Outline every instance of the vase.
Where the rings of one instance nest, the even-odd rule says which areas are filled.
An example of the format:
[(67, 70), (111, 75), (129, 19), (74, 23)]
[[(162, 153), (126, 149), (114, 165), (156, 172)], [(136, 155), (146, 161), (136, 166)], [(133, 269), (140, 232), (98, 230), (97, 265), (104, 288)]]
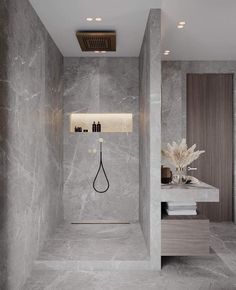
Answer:
[(178, 185), (185, 184), (187, 180), (187, 179), (184, 168), (178, 167), (180, 168), (176, 168), (175, 173), (173, 177), (173, 182), (176, 184), (180, 184)]

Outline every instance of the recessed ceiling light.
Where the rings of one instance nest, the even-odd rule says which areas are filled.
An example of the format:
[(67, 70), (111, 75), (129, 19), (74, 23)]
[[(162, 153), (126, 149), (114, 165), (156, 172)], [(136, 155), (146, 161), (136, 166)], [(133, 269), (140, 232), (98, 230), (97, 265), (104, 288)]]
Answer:
[(100, 21), (102, 21), (102, 18), (100, 17), (96, 17), (95, 20), (99, 22)]
[(87, 17), (86, 20), (90, 22), (93, 21), (93, 18), (89, 17)]
[(184, 27), (186, 23), (185, 21), (179, 21), (177, 27), (177, 28), (181, 29), (184, 28)]
[(94, 51), (94, 53), (99, 53), (99, 51)]
[(169, 50), (165, 50), (164, 53), (164, 55), (169, 55), (170, 51)]

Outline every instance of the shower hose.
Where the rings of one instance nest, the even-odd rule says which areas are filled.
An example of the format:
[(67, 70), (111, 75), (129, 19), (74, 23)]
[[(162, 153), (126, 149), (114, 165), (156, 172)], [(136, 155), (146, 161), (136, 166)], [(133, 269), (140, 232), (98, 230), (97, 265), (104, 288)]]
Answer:
[[(100, 145), (100, 160), (99, 167), (94, 180), (93, 183), (93, 187), (96, 192), (100, 193), (104, 193), (108, 190), (110, 186), (109, 181), (106, 174), (103, 164), (102, 157), (102, 147), (103, 139), (101, 138), (99, 139)], [(98, 177), (99, 173), (102, 170), (106, 179), (107, 185), (107, 187), (103, 190), (98, 190), (95, 185), (96, 181)]]

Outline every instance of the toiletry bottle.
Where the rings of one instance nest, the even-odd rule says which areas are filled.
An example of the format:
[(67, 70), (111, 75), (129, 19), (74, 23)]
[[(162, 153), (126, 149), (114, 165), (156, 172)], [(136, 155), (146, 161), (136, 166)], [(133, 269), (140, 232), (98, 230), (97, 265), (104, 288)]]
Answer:
[(95, 121), (94, 121), (92, 125), (92, 132), (97, 132), (97, 127)]
[(97, 132), (101, 132), (101, 126), (100, 122), (98, 122), (97, 127)]

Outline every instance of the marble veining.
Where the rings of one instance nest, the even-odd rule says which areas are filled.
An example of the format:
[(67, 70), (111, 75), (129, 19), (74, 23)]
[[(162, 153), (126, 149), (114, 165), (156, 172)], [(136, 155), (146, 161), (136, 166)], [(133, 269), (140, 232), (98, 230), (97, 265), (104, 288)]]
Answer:
[[(114, 272), (108, 271), (84, 271), (79, 273), (56, 271), (34, 271), (31, 279), (25, 286), (24, 290), (48, 289), (69, 290), (79, 289), (82, 290), (92, 290), (96, 289), (109, 290), (157, 290), (155, 289), (171, 290), (232, 290), (236, 289), (235, 278), (222, 276), (212, 278), (210, 277), (198, 275), (190, 276), (184, 275), (184, 272), (180, 266), (179, 270), (176, 270), (173, 276), (167, 274), (160, 274), (159, 272), (147, 271), (133, 271), (128, 273), (123, 271), (118, 271)], [(198, 272), (198, 268), (191, 266), (192, 274), (194, 270)], [(209, 270), (205, 273), (210, 274)]]
[(235, 248), (232, 245), (235, 241), (236, 226), (231, 223), (210, 224), (211, 238), (211, 251), (208, 256), (200, 257), (167, 257), (162, 260), (163, 265), (161, 272), (157, 271), (137, 270), (139, 271), (124, 271), (120, 270), (112, 271), (78, 271), (53, 270), (46, 267), (39, 269), (35, 266), (31, 276), (25, 285), (22, 290), (39, 290), (47, 289), (70, 290), (78, 289), (85, 290), (103, 289), (104, 290), (154, 290), (158, 289), (173, 290), (232, 290), (236, 289), (236, 270), (235, 266), (236, 254)]
[[(64, 75), (65, 88), (64, 97), (64, 190), (63, 196), (65, 216), (65, 220), (77, 222), (83, 220), (109, 220), (138, 221), (139, 197), (139, 173), (138, 168), (139, 164), (138, 125), (139, 89), (138, 84), (138, 58), (65, 58)], [(84, 113), (133, 113), (133, 132), (129, 133), (91, 133), (75, 134), (69, 132), (69, 116), (71, 112)], [(99, 165), (99, 144), (98, 140), (100, 137), (104, 138), (103, 149), (103, 158), (104, 164), (110, 183), (110, 190), (103, 194), (99, 194), (94, 191), (92, 185), (95, 176)]]
[(37, 260), (40, 261), (100, 261), (98, 260), (107, 261), (116, 260), (120, 261), (125, 260), (144, 260), (148, 258), (148, 254), (140, 226), (136, 224), (68, 224), (64, 224), (57, 228), (56, 232), (51, 238), (47, 239), (41, 252)]
[(63, 58), (33, 9), (27, 0), (18, 1), (14, 0), (9, 1), (3, 0), (0, 4), (0, 59), (1, 63), (0, 70), (0, 186), (1, 190), (0, 215), (0, 289), (19, 290), (31, 271), (32, 265), (44, 240), (53, 230), (63, 217), (62, 206), (62, 130), (63, 116), (62, 112), (63, 102), (62, 96), (63, 92), (62, 76), (63, 72)]
[(179, 74), (180, 68), (180, 63), (178, 62), (162, 62), (162, 124), (162, 147), (165, 148), (167, 143), (172, 143), (173, 141), (177, 141), (181, 140), (183, 135), (182, 128), (182, 114), (179, 112), (182, 112), (182, 95), (181, 91), (182, 85), (181, 78), (181, 74)]
[(162, 184), (161, 187), (161, 201), (163, 202), (167, 202), (171, 201), (180, 202), (219, 202), (219, 189), (216, 188), (210, 185), (203, 182), (199, 182), (198, 184), (186, 184), (182, 185), (170, 184)]

